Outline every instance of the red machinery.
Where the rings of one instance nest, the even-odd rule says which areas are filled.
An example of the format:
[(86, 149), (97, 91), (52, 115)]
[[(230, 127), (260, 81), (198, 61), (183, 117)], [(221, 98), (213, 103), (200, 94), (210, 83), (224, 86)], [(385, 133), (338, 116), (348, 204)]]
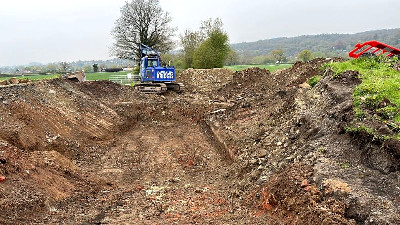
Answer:
[(372, 41), (368, 41), (364, 43), (359, 43), (355, 45), (355, 49), (352, 50), (349, 54), (350, 57), (354, 58), (358, 58), (363, 55), (374, 55), (376, 56), (384, 54), (388, 57), (395, 55), (400, 55), (400, 49), (398, 49), (389, 45), (388, 45), (374, 40)]

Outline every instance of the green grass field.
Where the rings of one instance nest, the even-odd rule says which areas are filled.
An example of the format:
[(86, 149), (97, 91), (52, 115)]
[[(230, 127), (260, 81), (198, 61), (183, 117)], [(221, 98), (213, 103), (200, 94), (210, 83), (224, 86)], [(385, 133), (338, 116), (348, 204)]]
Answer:
[(289, 68), (293, 65), (291, 64), (272, 64), (268, 65), (242, 65), (226, 66), (223, 68), (228, 68), (234, 71), (239, 71), (247, 69), (247, 68), (256, 67), (263, 69), (266, 69), (272, 72), (276, 71), (276, 70)]
[[(400, 72), (392, 68), (392, 63), (385, 57), (377, 58), (363, 58), (328, 64), (325, 67), (333, 70), (337, 75), (349, 70), (360, 72), (360, 78), (362, 79), (362, 83), (356, 87), (353, 94), (354, 100), (354, 109), (356, 118), (361, 124), (365, 119), (370, 120), (378, 120), (391, 126), (396, 127), (400, 131)], [(348, 129), (363, 129), (366, 131), (371, 131), (368, 133), (373, 133), (373, 130), (367, 125), (362, 124), (361, 126), (355, 128), (351, 127)], [(400, 132), (398, 132), (393, 135), (396, 139), (400, 140)]]
[(127, 75), (129, 73), (133, 73), (130, 71), (122, 71), (120, 72), (109, 73), (105, 72), (91, 73), (86, 73), (86, 80), (109, 80), (109, 77), (112, 75)]
[(11, 78), (12, 77), (17, 77), (19, 79), (27, 79), (35, 81), (38, 80), (48, 79), (52, 79), (60, 77), (60, 75), (58, 74), (51, 74), (49, 75), (38, 75), (22, 76), (11, 76), (11, 75), (8, 77), (0, 77), (0, 80), (7, 80)]
[[(343, 62), (328, 64), (327, 67), (328, 67), (338, 74), (348, 70), (359, 71), (361, 75), (362, 83), (358, 86), (356, 88), (354, 92), (354, 104), (356, 110), (362, 110), (363, 107), (372, 110), (384, 110), (388, 111), (387, 119), (392, 119), (396, 122), (400, 122), (400, 72), (392, 68), (391, 64), (377, 58), (361, 58), (356, 60), (351, 60)], [(387, 99), (392, 103), (384, 108), (379, 108), (378, 106), (384, 99)], [(379, 114), (383, 114), (383, 112), (376, 112)]]

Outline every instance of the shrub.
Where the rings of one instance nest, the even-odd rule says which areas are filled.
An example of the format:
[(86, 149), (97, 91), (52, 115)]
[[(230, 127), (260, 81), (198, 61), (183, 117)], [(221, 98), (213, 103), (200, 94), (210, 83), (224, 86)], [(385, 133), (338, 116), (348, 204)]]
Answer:
[(310, 86), (313, 87), (322, 79), (322, 76), (316, 75), (318, 76), (315, 76), (311, 78), (307, 81)]

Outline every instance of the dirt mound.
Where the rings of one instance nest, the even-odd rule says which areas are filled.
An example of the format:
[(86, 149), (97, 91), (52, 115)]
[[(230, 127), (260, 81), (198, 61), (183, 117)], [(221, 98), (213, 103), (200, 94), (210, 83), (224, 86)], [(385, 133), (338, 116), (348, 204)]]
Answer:
[(96, 192), (100, 189), (105, 186), (105, 184), (85, 173), (69, 159), (55, 151), (23, 153), (18, 149), (8, 144), (3, 142), (0, 148), (0, 158), (3, 163), (0, 167), (0, 174), (3, 174), (7, 180), (0, 184), (1, 206), (1, 211), (3, 215), (0, 221), (4, 224), (11, 224), (17, 221), (23, 223), (47, 223), (45, 218), (54, 213), (60, 208), (65, 207), (64, 202), (71, 198), (75, 197), (77, 193), (82, 193), (82, 196), (90, 196), (90, 193)]
[(0, 149), (0, 173), (6, 177), (6, 181), (0, 185), (2, 196), (1, 212), (4, 212), (1, 222), (5, 224), (12, 223), (16, 221), (31, 221), (44, 222), (49, 213), (59, 207), (65, 207), (63, 202), (80, 195), (87, 196), (93, 191), (101, 189), (103, 185), (96, 176), (85, 173), (78, 165), (83, 161), (90, 159), (90, 152), (100, 149), (99, 142), (112, 138), (120, 129), (125, 119), (114, 110), (79, 90), (82, 85), (62, 79), (56, 79), (21, 86), (19, 85), (4, 87), (0, 89), (1, 102), (0, 106), (1, 114), (0, 138), (2, 142)]
[(261, 69), (257, 67), (251, 67), (253, 68), (248, 68), (244, 70), (235, 72), (231, 83), (234, 85), (234, 84), (238, 85), (244, 83), (257, 83), (261, 80), (259, 79), (263, 80), (265, 77), (270, 75), (271, 74), (269, 70), (263, 69)]
[(229, 69), (191, 69), (187, 69), (182, 72), (178, 77), (178, 82), (184, 83), (187, 90), (191, 92), (209, 93), (214, 91), (228, 82), (232, 80), (233, 71)]
[(251, 94), (255, 94), (259, 92), (264, 92), (269, 88), (266, 86), (273, 82), (272, 80), (271, 74), (267, 69), (253, 68), (249, 68), (242, 71), (238, 71), (234, 73), (231, 81), (223, 86), (217, 92), (227, 98), (237, 97), (235, 98), (243, 98)]
[[(386, 209), (384, 201), (379, 200), (381, 194), (375, 194), (382, 185), (376, 185), (371, 181), (376, 178), (385, 184), (385, 198), (395, 198), (400, 193), (396, 189), (396, 180), (388, 177), (398, 176), (398, 170), (387, 170), (394, 172), (391, 175), (384, 171), (377, 171), (376, 168), (393, 168), (393, 157), (379, 150), (381, 145), (371, 140), (356, 141), (348, 134), (344, 133), (344, 128), (353, 120), (352, 99), (353, 88), (361, 82), (357, 77), (357, 72), (348, 72), (334, 77), (327, 75), (313, 88), (300, 85), (313, 76), (327, 74), (320, 67), (333, 59), (317, 59), (307, 63), (297, 63), (293, 68), (271, 74), (268, 81), (263, 81), (265, 89), (246, 89), (245, 98), (232, 99), (233, 105), (218, 113), (210, 115), (208, 119), (215, 132), (223, 142), (227, 143), (227, 149), (234, 153), (237, 163), (231, 173), (242, 180), (237, 183), (239, 190), (247, 190), (258, 187), (264, 183), (270, 181), (275, 173), (279, 173), (291, 167), (293, 163), (301, 162), (310, 165), (314, 165), (314, 174), (311, 179), (316, 181), (316, 186), (320, 187), (329, 180), (351, 187), (351, 191), (344, 193), (340, 191), (335, 191), (335, 199), (345, 212), (342, 216), (361, 222), (369, 220), (384, 224), (399, 221), (396, 208), (397, 200), (390, 201), (390, 207)], [(231, 91), (221, 93), (225, 96), (235, 96), (242, 87), (237, 84), (230, 83), (226, 85)], [(299, 200), (297, 209), (311, 207)], [(356, 178), (356, 174), (367, 174), (375, 178), (368, 177)], [(337, 217), (333, 216), (325, 219), (338, 222)], [(363, 203), (368, 202), (376, 207), (370, 207)], [(281, 191), (288, 194), (288, 199), (292, 198), (290, 192)], [(287, 178), (283, 178), (279, 183), (285, 183)], [(261, 85), (257, 82), (254, 86)]]
[(310, 78), (319, 75), (323, 75), (323, 72), (322, 65), (326, 63), (344, 61), (344, 59), (340, 58), (317, 58), (307, 62), (297, 62), (290, 68), (285, 70), (277, 71), (276, 75), (279, 77), (283, 77), (287, 78), (283, 84), (284, 84), (288, 87), (292, 86), (296, 87), (303, 83), (304, 83)]
[(113, 110), (82, 92), (81, 93), (74, 83), (59, 79), (50, 81), (37, 83), (25, 86), (16, 86), (4, 87), (0, 89), (0, 95), (3, 101), (0, 107), (2, 114), (1, 118), (4, 122), (1, 127), (0, 134), (0, 138), (19, 148), (29, 151), (46, 149), (50, 148), (68, 155), (78, 154), (79, 147), (75, 140), (81, 140), (81, 137), (88, 137), (92, 140), (99, 139), (110, 138), (112, 133), (119, 129), (117, 127), (123, 123), (123, 119)]
[(281, 172), (272, 176), (268, 182), (263, 185), (262, 189), (255, 194), (252, 198), (254, 206), (261, 210), (259, 213), (266, 213), (278, 220), (285, 221), (291, 224), (356, 224), (354, 221), (347, 219), (345, 213), (347, 207), (345, 203), (336, 200), (328, 195), (334, 190), (329, 190), (325, 192), (320, 190), (311, 179), (314, 170), (309, 166), (298, 164), (294, 164)]

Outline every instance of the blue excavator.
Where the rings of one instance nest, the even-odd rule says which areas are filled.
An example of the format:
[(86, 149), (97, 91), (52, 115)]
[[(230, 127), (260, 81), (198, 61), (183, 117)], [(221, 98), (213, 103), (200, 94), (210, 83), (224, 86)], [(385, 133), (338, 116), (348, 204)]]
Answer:
[(140, 83), (134, 85), (134, 88), (144, 93), (155, 93), (160, 94), (172, 90), (170, 91), (180, 92), (184, 91), (184, 85), (181, 83), (175, 83), (175, 68), (172, 66), (161, 66), (161, 57), (159, 52), (141, 43), (140, 48), (141, 57), (140, 66)]

